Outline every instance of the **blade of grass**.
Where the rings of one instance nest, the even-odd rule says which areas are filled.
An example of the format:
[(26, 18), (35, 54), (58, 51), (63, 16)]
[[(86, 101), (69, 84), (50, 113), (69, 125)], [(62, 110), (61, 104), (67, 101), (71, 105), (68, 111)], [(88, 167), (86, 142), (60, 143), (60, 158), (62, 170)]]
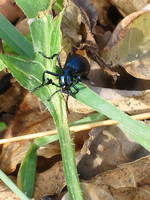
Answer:
[[(46, 101), (43, 102), (51, 113), (53, 117), (57, 129), (59, 133), (59, 139), (64, 167), (65, 177), (66, 177), (67, 185), (72, 200), (76, 199), (81, 200), (83, 200), (82, 195), (77, 174), (77, 171), (75, 161), (75, 155), (73, 146), (72, 141), (70, 137), (69, 128), (67, 120), (66, 105), (61, 93), (58, 93), (52, 98), (50, 103)], [(59, 53), (61, 48), (61, 39), (62, 37), (60, 29), (61, 22), (63, 14), (63, 12), (62, 11), (59, 15), (52, 20), (47, 18), (45, 19), (41, 22), (38, 21), (31, 24), (31, 34), (33, 39), (33, 43), (36, 51), (38, 50), (42, 52), (47, 56), (51, 56), (56, 53)], [(51, 71), (55, 70), (55, 73), (57, 69), (56, 66), (56, 61), (49, 61), (51, 60), (41, 58), (41, 54), (40, 57), (37, 57), (38, 60), (42, 59), (44, 64), (45, 68)], [(49, 93), (50, 95), (54, 93), (56, 91), (56, 87), (49, 87)], [(38, 37), (36, 33), (38, 28), (42, 31), (38, 34)], [(56, 78), (52, 78), (55, 82), (58, 81)], [(47, 30), (44, 33), (43, 35), (43, 30)], [(51, 105), (53, 105), (53, 109), (51, 109)]]
[(19, 197), (20, 197), (21, 200), (31, 200), (18, 188), (10, 178), (9, 179), (7, 175), (6, 177), (6, 175), (1, 169), (0, 172), (0, 178), (13, 192)]
[(107, 120), (107, 117), (100, 113), (93, 113), (95, 114), (91, 114), (86, 117), (85, 117), (82, 119), (76, 121), (70, 124), (70, 126), (75, 126), (79, 125), (92, 123), (105, 120), (106, 118)]
[(4, 68), (8, 67), (2, 62), (4, 61), (0, 60), (0, 70), (1, 72)]
[(0, 131), (4, 131), (7, 127), (7, 126), (4, 122), (0, 122)]
[[(37, 149), (38, 151), (39, 146), (38, 146), (34, 143), (32, 143), (22, 163), (21, 164), (18, 174), (17, 179), (17, 183), (20, 188), (24, 188), (26, 189), (25, 191), (28, 197), (31, 198), (33, 197), (35, 181), (36, 173), (37, 154)], [(28, 188), (27, 186), (28, 184)]]
[[(76, 94), (76, 98), (81, 102), (91, 107), (98, 112), (102, 113), (103, 114), (109, 118), (114, 120), (120, 123), (119, 126), (125, 133), (126, 133), (134, 140), (138, 143), (140, 144), (148, 150), (150, 150), (150, 127), (146, 126), (144, 123), (134, 120), (129, 116), (121, 111), (111, 104), (106, 101), (97, 94), (90, 89), (85, 86), (85, 85), (81, 83), (82, 84), (78, 84), (78, 88), (80, 89), (80, 92)], [(87, 100), (88, 98), (88, 102)]]
[(1, 13), (0, 15), (0, 38), (6, 41), (8, 45), (12, 47), (17, 54), (24, 57), (33, 58), (34, 56), (32, 44), (12, 25)]

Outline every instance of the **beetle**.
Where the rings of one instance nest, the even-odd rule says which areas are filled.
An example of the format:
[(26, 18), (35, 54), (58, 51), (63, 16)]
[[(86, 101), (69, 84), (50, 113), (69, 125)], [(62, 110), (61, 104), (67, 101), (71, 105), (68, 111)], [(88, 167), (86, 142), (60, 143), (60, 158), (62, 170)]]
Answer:
[[(60, 88), (60, 89), (55, 91), (51, 96), (51, 97), (55, 94), (60, 91), (67, 94), (72, 96), (78, 93), (79, 92), (79, 88), (77, 88), (76, 84), (81, 81), (82, 81), (82, 77), (86, 79), (88, 74), (90, 70), (90, 65), (87, 59), (84, 57), (80, 55), (75, 53), (73, 54), (69, 54), (64, 65), (64, 67), (62, 67), (59, 54), (55, 54), (50, 57), (46, 56), (41, 52), (39, 52), (42, 56), (48, 59), (52, 59), (55, 57), (57, 57), (58, 64), (61, 69), (62, 72), (61, 73), (57, 73), (46, 70), (43, 73), (42, 80), (42, 84), (37, 87), (32, 91), (34, 91), (40, 88), (41, 87), (48, 85), (55, 85), (55, 86)], [(46, 78), (46, 74), (49, 74), (53, 76), (58, 77), (59, 81), (59, 83), (57, 84), (51, 79), (50, 78)], [(71, 88), (74, 88), (74, 92), (72, 92)]]

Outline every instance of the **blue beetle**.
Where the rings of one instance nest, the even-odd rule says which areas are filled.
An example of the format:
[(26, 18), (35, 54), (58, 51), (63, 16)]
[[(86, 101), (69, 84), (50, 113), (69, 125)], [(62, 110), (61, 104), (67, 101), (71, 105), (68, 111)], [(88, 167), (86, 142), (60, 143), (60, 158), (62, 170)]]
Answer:
[[(60, 89), (55, 91), (51, 96), (51, 97), (55, 94), (60, 91), (69, 95), (73, 95), (72, 96), (78, 93), (79, 92), (79, 88), (77, 88), (76, 84), (84, 78), (87, 78), (87, 76), (90, 70), (90, 65), (86, 58), (78, 54), (69, 54), (67, 58), (63, 69), (60, 60), (59, 54), (54, 54), (53, 56), (49, 57), (45, 56), (42, 52), (39, 52), (42, 56), (48, 59), (52, 59), (57, 56), (57, 58), (59, 66), (60, 67), (62, 72), (60, 73), (56, 73), (46, 70), (43, 73), (42, 84), (37, 87), (32, 91), (34, 91), (38, 89), (43, 86), (52, 84), (60, 88)], [(58, 77), (59, 81), (59, 84), (56, 84), (52, 79), (46, 78), (45, 74), (50, 74), (50, 75)], [(74, 88), (74, 92), (72, 92), (71, 87)]]

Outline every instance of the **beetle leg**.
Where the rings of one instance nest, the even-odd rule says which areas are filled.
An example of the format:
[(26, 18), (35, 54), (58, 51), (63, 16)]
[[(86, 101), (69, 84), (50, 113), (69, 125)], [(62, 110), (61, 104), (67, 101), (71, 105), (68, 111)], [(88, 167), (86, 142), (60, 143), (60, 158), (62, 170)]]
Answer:
[(47, 56), (42, 52), (37, 52), (40, 54), (45, 58), (49, 59), (53, 59), (55, 57), (59, 55), (60, 54), (54, 54), (51, 56)]
[(76, 85), (72, 85), (72, 86), (76, 91), (74, 93), (70, 92), (74, 95), (77, 94), (79, 92), (79, 88), (76, 87)]
[(42, 83), (42, 84), (33, 89), (32, 92), (34, 92), (40, 88), (47, 85), (53, 84), (53, 83), (52, 79), (47, 79), (46, 83), (45, 81), (43, 82)]
[(41, 85), (38, 86), (31, 91), (33, 92), (40, 88), (44, 86), (49, 85), (51, 84), (56, 86), (59, 87), (60, 87), (60, 86), (52, 81), (52, 79), (47, 78), (47, 80), (45, 76), (46, 72), (48, 74), (50, 74), (54, 76), (61, 76), (59, 74), (52, 72), (46, 70), (46, 71), (43, 72), (42, 81)]
[(63, 71), (63, 68), (61, 64), (60, 55), (60, 53), (56, 54), (54, 54), (51, 56), (50, 57), (45, 55), (44, 54), (43, 52), (39, 52), (39, 54), (40, 54), (45, 58), (50, 59), (54, 59), (52, 58), (57, 57), (57, 61), (59, 65), (59, 66)]

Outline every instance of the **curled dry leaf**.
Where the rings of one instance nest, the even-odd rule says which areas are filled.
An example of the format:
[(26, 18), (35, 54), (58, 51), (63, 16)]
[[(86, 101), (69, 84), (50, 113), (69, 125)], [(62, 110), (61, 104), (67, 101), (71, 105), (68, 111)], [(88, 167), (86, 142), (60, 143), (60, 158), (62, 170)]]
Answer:
[(130, 162), (136, 160), (136, 159), (149, 154), (150, 153), (143, 148), (143, 147), (136, 143), (131, 141), (117, 126), (110, 126), (112, 127), (102, 128), (96, 128), (91, 131), (89, 140), (84, 145), (81, 151), (81, 153), (78, 164), (78, 170), (81, 178), (86, 179), (90, 179), (96, 175), (105, 171), (116, 168), (119, 164)]
[(99, 22), (102, 24), (107, 25), (105, 24), (109, 25), (110, 23), (110, 21), (108, 17), (108, 13), (107, 13), (109, 8), (110, 8), (111, 5), (109, 0), (91, 0), (96, 9), (98, 16)]
[(117, 10), (118, 8), (119, 10), (122, 14), (124, 16), (128, 15), (136, 11), (138, 11), (145, 7), (149, 2), (150, 4), (150, 0), (135, 0), (137, 1), (129, 0), (109, 0), (115, 7), (116, 5)]
[(77, 43), (81, 42), (80, 28), (81, 22), (81, 16), (79, 8), (75, 6), (75, 4), (71, 1), (67, 1), (67, 6), (64, 15), (62, 23), (63, 41), (63, 47), (68, 54), (72, 49), (72, 47), (76, 47)]
[(121, 165), (117, 168), (116, 169), (107, 171), (87, 182), (82, 182), (82, 187), (84, 194), (86, 200), (100, 200), (98, 199), (109, 200), (119, 199), (124, 200), (149, 200), (150, 185), (150, 156), (148, 156), (133, 162), (126, 164)]
[[(73, 2), (79, 7), (82, 15), (82, 23), (84, 24), (84, 28), (82, 29), (81, 27), (82, 41), (82, 42), (79, 47), (81, 49), (85, 49), (87, 52), (89, 57), (93, 60), (98, 63), (102, 70), (106, 72), (110, 75), (113, 76), (117, 75), (117, 73), (116, 72), (112, 72), (112, 70), (108, 68), (108, 67), (100, 56), (99, 53), (100, 50), (103, 49), (106, 44), (108, 40), (108, 37), (110, 37), (110, 32), (104, 32), (106, 31), (102, 28), (105, 26), (101, 25), (97, 25), (100, 12), (101, 11), (103, 10), (107, 16), (106, 11), (109, 7), (109, 3), (105, 1), (100, 2), (92, 1), (93, 0), (84, 1), (74, 0)], [(99, 24), (101, 24), (101, 22), (99, 19)]]
[(137, 78), (148, 79), (146, 80), (150, 79), (150, 69), (149, 65), (150, 59), (149, 55), (150, 53), (150, 47), (149, 43), (150, 39), (150, 11), (146, 10), (143, 10), (136, 12), (129, 15), (122, 20), (116, 28), (111, 37), (107, 45), (104, 49), (102, 53), (103, 58), (109, 63), (111, 63), (114, 65), (124, 65), (125, 70), (133, 76)]
[(94, 29), (97, 22), (98, 16), (95, 8), (92, 4), (92, 1), (91, 0), (83, 1), (77, 0), (73, 0), (74, 3), (80, 8), (82, 15), (83, 18), (85, 23), (89, 28), (91, 31), (91, 32), (95, 31), (92, 29)]

